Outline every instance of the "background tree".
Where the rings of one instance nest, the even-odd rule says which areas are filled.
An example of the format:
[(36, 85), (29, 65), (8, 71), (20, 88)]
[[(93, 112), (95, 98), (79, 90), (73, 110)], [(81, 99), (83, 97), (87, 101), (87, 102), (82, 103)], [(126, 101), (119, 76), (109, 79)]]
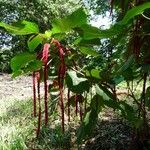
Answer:
[[(1, 8), (0, 17), (0, 21), (2, 21), (6, 23), (11, 23), (15, 22), (19, 20), (26, 20), (34, 22), (38, 24), (40, 28), (40, 31), (43, 32), (46, 30), (51, 28), (51, 23), (54, 18), (58, 18), (63, 17), (69, 13), (73, 12), (76, 9), (82, 6), (84, 4), (80, 1), (70, 0), (42, 0), (10, 0), (6, 1), (0, 0), (0, 10)], [(0, 33), (0, 39), (1, 37), (0, 46), (0, 50), (1, 50), (0, 54), (1, 64), (0, 70), (3, 71), (11, 71), (9, 65), (10, 60), (15, 54), (25, 50), (27, 49), (26, 41), (27, 37), (11, 35), (5, 32), (5, 30), (1, 30)]]

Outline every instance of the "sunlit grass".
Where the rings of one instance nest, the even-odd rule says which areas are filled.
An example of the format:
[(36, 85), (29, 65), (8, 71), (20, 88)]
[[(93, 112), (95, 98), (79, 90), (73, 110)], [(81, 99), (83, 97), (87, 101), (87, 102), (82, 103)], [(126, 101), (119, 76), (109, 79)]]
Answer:
[[(11, 101), (11, 103), (10, 103), (2, 101), (4, 102), (1, 103), (0, 126), (0, 150), (23, 150), (27, 149), (27, 145), (26, 142), (29, 138), (33, 138), (34, 136), (33, 132), (35, 119), (32, 118), (31, 113), (31, 109), (32, 107), (31, 102), (32, 104), (31, 100), (21, 101), (15, 100), (17, 101)], [(5, 108), (6, 103), (7, 103), (7, 106), (4, 110), (2, 106), (4, 106)]]
[[(36, 139), (37, 118), (32, 117), (32, 100), (25, 100), (21, 101), (17, 100), (15, 100), (8, 105), (6, 109), (1, 109), (0, 111), (2, 112), (0, 115), (0, 150), (33, 150), (31, 149), (38, 150), (44, 150), (42, 149), (49, 150), (55, 150), (68, 149), (70, 146), (70, 142), (71, 138), (70, 135), (70, 131), (66, 131), (65, 134), (62, 133), (61, 128), (60, 121), (56, 123), (51, 121), (55, 118), (51, 117), (50, 119), (50, 123), (48, 127), (44, 127), (44, 123), (42, 127), (40, 136)], [(1, 105), (5, 104), (7, 102), (2, 102)], [(59, 117), (55, 113), (56, 117)], [(42, 118), (42, 122), (43, 120), (45, 118)]]
[[(71, 123), (66, 126), (66, 130), (65, 134), (62, 134), (61, 128), (61, 124), (59, 111), (55, 111), (55, 106), (53, 110), (51, 106), (49, 111), (51, 115), (49, 118), (49, 124), (47, 128), (43, 124), (41, 132), (39, 138), (36, 138), (37, 118), (32, 117), (32, 101), (31, 99), (29, 100), (11, 100), (6, 101), (4, 100), (0, 102), (0, 150), (44, 150), (64, 150), (71, 149), (75, 148), (76, 144), (75, 143), (76, 137), (75, 133), (79, 122), (79, 118), (76, 117), (71, 119), (72, 121)], [(104, 110), (104, 115), (102, 112), (100, 117), (102, 120), (109, 121), (107, 122), (112, 121), (109, 119), (114, 117), (114, 112), (109, 110), (108, 108), (108, 112)], [(119, 88), (118, 90), (120, 90), (125, 89), (126, 85), (125, 83), (122, 83)], [(44, 122), (44, 112), (42, 112), (42, 122)], [(117, 138), (118, 142), (121, 139)], [(116, 137), (116, 134), (112, 136)], [(140, 90), (138, 89), (139, 94)], [(115, 128), (115, 126), (112, 127)]]

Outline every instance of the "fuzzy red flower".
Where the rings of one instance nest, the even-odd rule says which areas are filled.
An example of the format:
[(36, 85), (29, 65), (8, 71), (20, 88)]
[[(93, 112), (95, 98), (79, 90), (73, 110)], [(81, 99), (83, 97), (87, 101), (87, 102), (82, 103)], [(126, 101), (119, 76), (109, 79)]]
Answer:
[(49, 53), (50, 44), (47, 43), (45, 44), (44, 45), (42, 56), (43, 63), (46, 65), (48, 61)]

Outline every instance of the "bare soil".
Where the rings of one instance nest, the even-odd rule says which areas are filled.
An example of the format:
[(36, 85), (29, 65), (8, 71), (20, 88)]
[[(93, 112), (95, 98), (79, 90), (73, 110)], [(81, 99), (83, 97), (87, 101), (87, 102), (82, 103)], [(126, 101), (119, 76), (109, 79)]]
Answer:
[(15, 78), (12, 78), (10, 74), (8, 74), (0, 73), (0, 99), (2, 100), (6, 100), (4, 101), (12, 99), (21, 100), (27, 99), (32, 97), (32, 77), (30, 76), (23, 76)]

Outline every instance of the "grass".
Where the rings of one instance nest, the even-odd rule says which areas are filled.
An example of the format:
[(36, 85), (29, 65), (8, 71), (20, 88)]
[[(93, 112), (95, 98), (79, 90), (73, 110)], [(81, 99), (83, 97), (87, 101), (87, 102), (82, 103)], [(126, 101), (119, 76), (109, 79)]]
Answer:
[[(4, 113), (1, 113), (0, 118), (0, 150), (54, 150), (78, 150), (77, 146), (75, 142), (76, 138), (75, 132), (77, 127), (76, 123), (71, 122), (70, 125), (66, 126), (67, 128), (66, 132), (62, 135), (61, 128), (58, 114), (54, 113), (54, 116), (51, 117), (51, 122), (50, 120), (51, 126), (49, 123), (48, 127), (43, 126), (39, 138), (36, 138), (35, 130), (37, 126), (37, 118), (33, 118), (31, 114), (32, 114), (32, 100), (25, 100), (21, 101), (17, 100), (12, 101), (8, 104), (6, 109), (4, 109)], [(98, 139), (99, 137), (101, 140), (101, 136), (102, 132), (108, 134), (104, 135), (103, 134), (102, 138), (107, 139), (107, 135), (111, 133), (113, 138), (116, 140), (112, 139), (108, 139), (112, 141), (110, 145), (112, 145), (120, 140), (120, 139), (116, 137), (119, 136), (120, 132), (117, 133), (119, 134), (114, 135), (112, 134), (113, 129), (114, 129), (119, 126), (117, 124), (111, 126), (108, 119), (107, 124), (112, 127), (109, 129), (105, 129), (106, 123), (101, 122), (101, 124), (95, 131), (93, 134), (93, 138), (88, 139), (85, 143), (83, 147), (80, 149), (84, 150), (88, 149), (89, 145), (88, 143), (89, 143), (94, 137), (96, 142), (96, 140), (95, 136), (97, 136), (97, 132), (100, 133)], [(54, 120), (55, 118), (55, 122), (53, 122)], [(103, 139), (101, 142), (103, 143)], [(93, 146), (92, 143), (90, 145)]]
[(51, 126), (49, 123), (48, 127), (42, 126), (41, 133), (38, 139), (36, 136), (37, 118), (32, 117), (32, 100), (27, 100), (21, 101), (15, 100), (8, 105), (6, 109), (1, 109), (1, 113), (3, 111), (0, 116), (0, 150), (44, 150), (42, 149), (49, 150), (57, 150), (70, 149), (71, 145), (70, 143), (71, 139), (71, 132), (69, 128), (67, 129), (69, 130), (64, 133), (66, 134), (62, 134), (61, 129), (60, 122), (56, 120), (54, 124), (53, 125), (52, 119), (56, 118), (58, 117), (56, 113), (54, 113), (54, 118), (52, 117), (50, 123), (51, 121)]
[(17, 101), (8, 106), (6, 111), (0, 115), (0, 149), (3, 150), (23, 150), (27, 149), (27, 145), (26, 141), (28, 141), (28, 138), (34, 138), (33, 134), (34, 126), (35, 119), (32, 118), (31, 113), (31, 101)]
[[(53, 111), (56, 108), (49, 110), (51, 115), (48, 127), (42, 126), (41, 133), (38, 139), (36, 136), (37, 118), (32, 117), (32, 100), (16, 100), (4, 101), (4, 100), (0, 102), (0, 150), (58, 150), (78, 150), (75, 142), (76, 138), (75, 134), (78, 124), (78, 120), (76, 117), (72, 119), (71, 123), (66, 126), (66, 130), (65, 134), (62, 134), (61, 129), (61, 124), (59, 120), (60, 118), (58, 112)], [(117, 149), (118, 146), (125, 149), (128, 149), (127, 145), (129, 145), (130, 135), (130, 127), (125, 123), (119, 121), (118, 116), (115, 116), (115, 122), (114, 119), (114, 111), (107, 109), (101, 112), (99, 116), (100, 120), (95, 130), (89, 138), (85, 141), (81, 147), (82, 150), (98, 149), (99, 148), (103, 150), (107, 148), (108, 150), (112, 148)], [(55, 100), (53, 102), (54, 106), (55, 106)]]

